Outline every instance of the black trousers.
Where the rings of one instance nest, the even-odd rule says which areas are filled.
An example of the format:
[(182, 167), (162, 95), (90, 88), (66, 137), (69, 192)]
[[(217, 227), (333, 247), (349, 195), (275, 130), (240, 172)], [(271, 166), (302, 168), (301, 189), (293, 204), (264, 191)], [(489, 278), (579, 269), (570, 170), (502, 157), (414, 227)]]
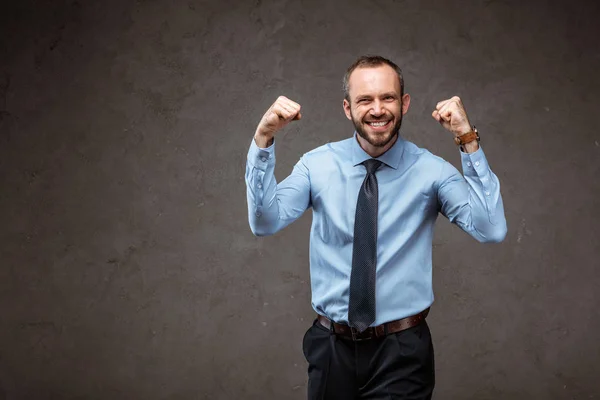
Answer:
[(315, 319), (305, 334), (303, 341), (303, 351), (308, 364), (308, 400), (401, 399), (431, 399), (435, 383), (434, 359), (433, 348), (430, 331), (426, 321), (406, 330), (390, 334), (381, 338), (355, 342), (338, 336), (323, 326)]

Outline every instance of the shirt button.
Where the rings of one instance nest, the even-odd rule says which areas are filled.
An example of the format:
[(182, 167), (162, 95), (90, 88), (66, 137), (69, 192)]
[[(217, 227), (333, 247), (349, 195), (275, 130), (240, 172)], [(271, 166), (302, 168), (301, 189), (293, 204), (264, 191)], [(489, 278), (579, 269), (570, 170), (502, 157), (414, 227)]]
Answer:
[(488, 191), (485, 192), (486, 196), (490, 196), (491, 193)]
[(467, 162), (467, 166), (471, 167), (471, 162)]
[(262, 189), (263, 185), (260, 183), (257, 184), (258, 189)]
[(479, 160), (478, 162), (477, 160), (475, 163), (475, 166), (479, 166), (480, 164)]
[(256, 211), (255, 215), (258, 217), (261, 217), (262, 214), (261, 211)]
[(266, 157), (262, 157), (259, 159), (263, 162), (266, 162), (267, 160), (267, 158)]

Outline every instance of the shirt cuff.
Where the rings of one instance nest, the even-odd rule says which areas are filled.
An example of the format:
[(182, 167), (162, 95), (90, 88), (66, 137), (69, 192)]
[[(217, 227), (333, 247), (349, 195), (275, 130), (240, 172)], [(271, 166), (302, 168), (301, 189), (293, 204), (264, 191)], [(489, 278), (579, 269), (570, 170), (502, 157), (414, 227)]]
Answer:
[(260, 170), (265, 171), (269, 165), (273, 165), (275, 162), (275, 138), (272, 144), (266, 148), (260, 148), (256, 143), (255, 139), (253, 137), (252, 139), (250, 147), (247, 158), (249, 163), (254, 167)]
[(481, 148), (481, 144), (476, 152), (470, 153), (461, 152), (462, 169), (465, 176), (476, 176), (480, 177), (487, 173), (489, 166), (482, 147)]

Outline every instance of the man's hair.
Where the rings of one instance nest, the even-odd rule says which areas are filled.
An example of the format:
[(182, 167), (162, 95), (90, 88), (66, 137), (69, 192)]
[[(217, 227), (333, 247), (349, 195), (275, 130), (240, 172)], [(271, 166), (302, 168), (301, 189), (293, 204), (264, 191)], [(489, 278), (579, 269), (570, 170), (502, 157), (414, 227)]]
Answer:
[(383, 65), (387, 65), (393, 68), (396, 72), (398, 76), (400, 84), (401, 91), (400, 96), (402, 97), (404, 93), (404, 84), (402, 72), (400, 68), (393, 62), (383, 57), (374, 55), (375, 56), (367, 55), (358, 58), (347, 70), (344, 76), (343, 80), (343, 84), (344, 98), (350, 102), (349, 93), (349, 80), (350, 76), (354, 70), (358, 68), (362, 68), (377, 67)]

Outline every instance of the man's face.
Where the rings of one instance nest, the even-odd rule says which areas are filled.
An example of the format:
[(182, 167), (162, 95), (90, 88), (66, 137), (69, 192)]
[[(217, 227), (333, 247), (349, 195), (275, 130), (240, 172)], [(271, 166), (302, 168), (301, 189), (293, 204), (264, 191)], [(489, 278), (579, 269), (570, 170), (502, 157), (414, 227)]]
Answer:
[(372, 146), (377, 148), (386, 147), (398, 134), (402, 121), (402, 117), (407, 111), (411, 96), (405, 93), (404, 98), (400, 98), (400, 84), (399, 79), (394, 69), (387, 65), (368, 68), (356, 68), (349, 77), (349, 92), (350, 102), (344, 99), (344, 108), (346, 115), (353, 123), (359, 136)]

